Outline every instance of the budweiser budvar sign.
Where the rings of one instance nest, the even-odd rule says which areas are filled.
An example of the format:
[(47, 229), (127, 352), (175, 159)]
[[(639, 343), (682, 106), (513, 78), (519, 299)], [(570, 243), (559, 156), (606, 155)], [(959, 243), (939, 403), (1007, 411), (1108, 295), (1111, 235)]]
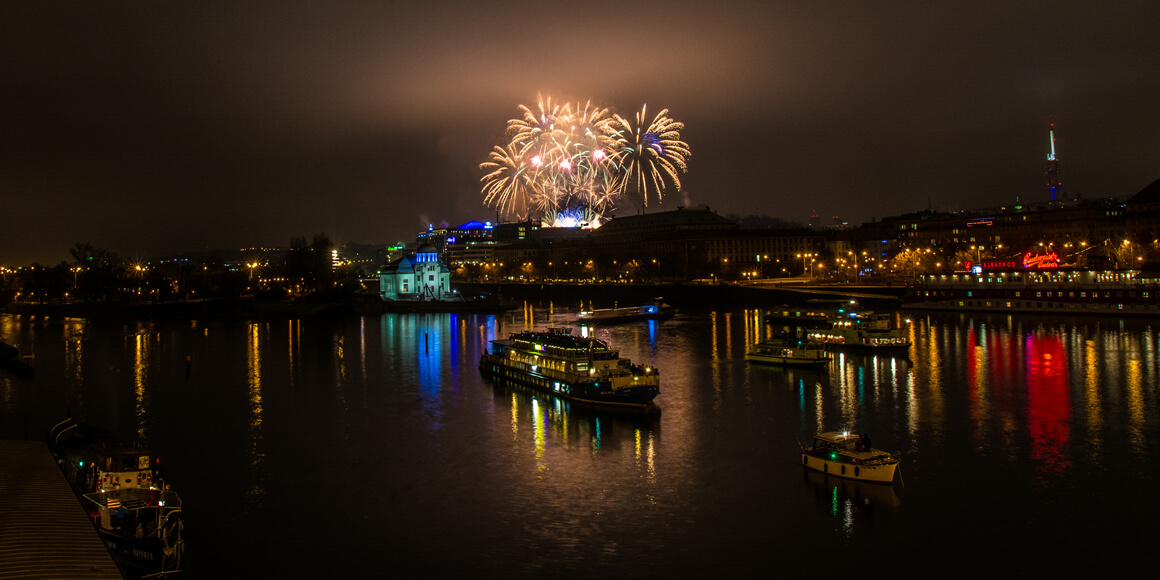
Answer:
[(1059, 269), (1058, 255), (1053, 252), (1039, 254), (1028, 252), (1022, 258), (1022, 260), (989, 260), (983, 261), (980, 265), (983, 269), (996, 270), (1030, 270)]

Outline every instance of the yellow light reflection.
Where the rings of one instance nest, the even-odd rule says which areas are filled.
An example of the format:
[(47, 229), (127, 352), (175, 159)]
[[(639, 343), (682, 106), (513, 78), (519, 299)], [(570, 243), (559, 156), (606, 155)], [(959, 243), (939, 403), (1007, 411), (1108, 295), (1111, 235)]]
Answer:
[(1084, 346), (1085, 406), (1087, 413), (1087, 439), (1091, 447), (1093, 455), (1098, 456), (1102, 453), (1102, 441), (1101, 434), (1103, 423), (1102, 407), (1100, 389), (1100, 357), (1097, 350), (1095, 341), (1088, 339)]
[[(250, 403), (249, 416), (250, 448), (252, 464), (257, 467), (264, 461), (264, 454), (261, 447), (263, 414), (263, 404), (261, 366), (261, 325), (257, 323), (250, 323), (248, 330), (247, 355), (247, 371), (249, 402)], [(262, 489), (261, 481), (255, 481), (252, 493), (260, 493)]]
[(542, 413), (538, 399), (532, 398), (532, 414), (533, 422), (536, 465), (538, 471), (545, 471), (548, 467), (544, 461), (544, 456), (546, 445), (546, 430), (544, 418), (541, 415)]
[(150, 342), (145, 329), (139, 329), (134, 337), (135, 341), (133, 369), (135, 396), (135, 414), (137, 425), (137, 437), (143, 441), (147, 441), (145, 430), (147, 413), (146, 404), (146, 393), (145, 389), (149, 359)]
[(1146, 452), (1144, 433), (1145, 427), (1144, 418), (1143, 375), (1142, 362), (1138, 359), (1133, 359), (1127, 362), (1127, 375), (1126, 379), (1129, 422), (1129, 437), (1134, 451), (1141, 454)]
[(514, 391), (512, 394), (511, 415), (511, 427), (513, 435), (513, 441), (518, 441), (518, 434), (519, 400), (517, 395)]

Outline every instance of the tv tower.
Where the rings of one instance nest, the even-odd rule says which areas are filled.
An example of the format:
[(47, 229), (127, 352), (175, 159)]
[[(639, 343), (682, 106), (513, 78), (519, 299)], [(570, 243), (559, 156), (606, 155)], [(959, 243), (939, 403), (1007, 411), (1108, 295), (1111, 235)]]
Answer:
[(1055, 152), (1054, 123), (1051, 123), (1049, 132), (1050, 144), (1050, 152), (1047, 156), (1046, 166), (1047, 190), (1051, 201), (1057, 201), (1062, 185), (1059, 179), (1058, 160)]

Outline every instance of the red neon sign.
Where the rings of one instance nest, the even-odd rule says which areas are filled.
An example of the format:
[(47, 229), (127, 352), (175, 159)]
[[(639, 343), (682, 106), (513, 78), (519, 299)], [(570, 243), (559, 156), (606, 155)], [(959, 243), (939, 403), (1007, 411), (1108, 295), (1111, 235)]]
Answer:
[(980, 265), (983, 269), (994, 270), (1034, 270), (1059, 269), (1058, 255), (1054, 252), (1043, 254), (1035, 254), (1028, 251), (1021, 260), (991, 260), (983, 261)]
[(1027, 269), (1056, 269), (1059, 267), (1058, 256), (1056, 253), (1052, 252), (1044, 254), (1033, 254), (1029, 252), (1023, 256), (1023, 266)]

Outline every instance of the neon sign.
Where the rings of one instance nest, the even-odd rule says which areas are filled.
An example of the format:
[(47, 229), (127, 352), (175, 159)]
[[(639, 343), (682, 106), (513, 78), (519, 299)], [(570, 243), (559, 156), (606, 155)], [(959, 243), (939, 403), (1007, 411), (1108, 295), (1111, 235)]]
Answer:
[(1027, 269), (1057, 269), (1059, 266), (1058, 255), (1053, 252), (1042, 254), (1033, 254), (1029, 252), (1023, 256), (1023, 266)]
[[(982, 269), (991, 270), (1035, 270), (1058, 269), (1059, 265), (1058, 255), (1053, 252), (1042, 254), (1036, 254), (1028, 252), (1023, 255), (1022, 260), (989, 260), (983, 261), (980, 265)], [(969, 264), (966, 268), (970, 269)]]

